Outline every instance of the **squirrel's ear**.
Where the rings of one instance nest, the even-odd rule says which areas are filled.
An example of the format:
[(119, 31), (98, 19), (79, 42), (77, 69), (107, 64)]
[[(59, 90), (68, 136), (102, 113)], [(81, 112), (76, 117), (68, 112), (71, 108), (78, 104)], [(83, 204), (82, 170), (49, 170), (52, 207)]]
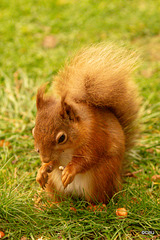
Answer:
[(36, 100), (36, 102), (37, 110), (41, 108), (42, 108), (42, 107), (44, 104), (45, 100), (44, 99), (44, 94), (46, 89), (46, 85), (49, 83), (47, 83), (43, 85), (38, 89)]
[(76, 111), (76, 109), (73, 109), (75, 108), (64, 101), (64, 98), (62, 98), (61, 103), (61, 109), (60, 114), (62, 117), (62, 118), (66, 119), (64, 118), (69, 118), (69, 120), (75, 121), (79, 121), (80, 118), (79, 117)]

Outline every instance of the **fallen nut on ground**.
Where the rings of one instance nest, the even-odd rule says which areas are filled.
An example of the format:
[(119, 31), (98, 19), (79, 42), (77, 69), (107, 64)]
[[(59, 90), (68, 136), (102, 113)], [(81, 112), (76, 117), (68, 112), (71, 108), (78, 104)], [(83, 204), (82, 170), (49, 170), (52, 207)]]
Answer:
[(116, 211), (116, 215), (122, 217), (126, 217), (127, 215), (128, 214), (126, 209), (124, 208), (118, 208)]

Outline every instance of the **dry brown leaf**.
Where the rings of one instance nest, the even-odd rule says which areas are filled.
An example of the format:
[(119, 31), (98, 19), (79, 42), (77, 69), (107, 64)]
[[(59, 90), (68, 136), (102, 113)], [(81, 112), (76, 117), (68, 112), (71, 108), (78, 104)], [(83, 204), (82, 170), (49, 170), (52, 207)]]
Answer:
[(5, 236), (4, 232), (0, 231), (0, 238), (3, 238)]
[[(131, 201), (132, 204), (135, 203), (139, 204), (139, 200), (138, 202), (137, 198), (133, 197), (132, 196)], [(140, 199), (139, 199), (140, 201), (142, 200)]]
[(17, 166), (14, 171), (14, 178), (17, 178), (17, 169), (18, 171)]
[(76, 214), (77, 210), (77, 209), (73, 207), (70, 207), (70, 210), (75, 212)]
[(153, 175), (151, 178), (152, 181), (155, 181), (160, 180), (160, 175)]
[(146, 78), (151, 78), (153, 74), (153, 70), (151, 69), (146, 69), (142, 71), (141, 74)]
[(19, 240), (28, 240), (26, 236), (24, 236)]
[(95, 205), (93, 204), (87, 207), (87, 208), (92, 211), (100, 211), (100, 212), (106, 208), (106, 204), (103, 204), (99, 206), (100, 205)]
[(0, 141), (0, 147), (5, 147), (3, 146), (8, 147), (10, 144), (10, 142), (6, 141), (3, 139), (1, 140)]
[(134, 174), (140, 173), (138, 172), (142, 172), (142, 169), (132, 172), (128, 172), (123, 174), (124, 177), (132, 177), (136, 178), (138, 177)]
[(52, 35), (48, 35), (50, 36), (46, 36), (43, 41), (42, 46), (45, 48), (54, 48), (56, 46), (57, 42), (56, 38)]
[(152, 148), (148, 148), (150, 149), (146, 149), (146, 152), (153, 153), (154, 153), (154, 149)]

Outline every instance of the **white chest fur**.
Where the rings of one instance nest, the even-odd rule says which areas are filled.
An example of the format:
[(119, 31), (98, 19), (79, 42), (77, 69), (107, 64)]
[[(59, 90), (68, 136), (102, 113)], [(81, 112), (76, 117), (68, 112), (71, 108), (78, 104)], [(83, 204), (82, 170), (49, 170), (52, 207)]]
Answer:
[[(91, 190), (91, 174), (88, 170), (86, 173), (81, 174), (77, 174), (74, 179), (72, 183), (71, 183), (64, 189), (61, 178), (62, 174), (62, 171), (60, 170), (58, 165), (49, 175), (49, 181), (51, 181), (54, 185), (57, 191), (62, 193), (75, 195), (82, 196), (90, 194)], [(61, 154), (60, 161), (60, 166), (65, 166), (71, 161), (73, 152), (72, 150), (66, 150)]]

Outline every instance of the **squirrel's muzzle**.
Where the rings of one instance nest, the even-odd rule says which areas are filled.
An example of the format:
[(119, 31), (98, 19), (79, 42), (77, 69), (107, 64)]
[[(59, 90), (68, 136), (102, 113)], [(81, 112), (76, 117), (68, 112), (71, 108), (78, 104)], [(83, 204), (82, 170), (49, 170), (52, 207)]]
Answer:
[(51, 158), (44, 156), (40, 156), (41, 160), (43, 163), (47, 163), (51, 161)]

